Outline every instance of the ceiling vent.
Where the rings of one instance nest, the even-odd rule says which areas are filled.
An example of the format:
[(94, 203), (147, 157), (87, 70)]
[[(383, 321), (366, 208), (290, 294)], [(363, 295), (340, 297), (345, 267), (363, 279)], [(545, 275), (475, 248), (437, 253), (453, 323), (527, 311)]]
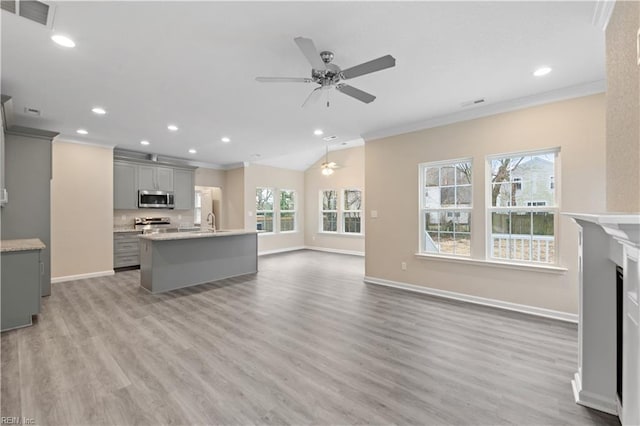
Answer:
[(28, 115), (40, 117), (41, 115), (41, 110), (40, 110), (36, 108), (29, 107), (25, 107), (24, 110), (25, 114), (29, 114)]
[(1, 0), (1, 9), (13, 13), (40, 24), (51, 28), (53, 24), (53, 18), (55, 7), (51, 2), (46, 1), (24, 0)]

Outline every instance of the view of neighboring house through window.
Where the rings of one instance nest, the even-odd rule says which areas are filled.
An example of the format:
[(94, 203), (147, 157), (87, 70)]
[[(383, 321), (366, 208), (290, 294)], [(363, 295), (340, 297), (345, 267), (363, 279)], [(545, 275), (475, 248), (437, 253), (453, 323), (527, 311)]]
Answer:
[(491, 175), (488, 185), (491, 201), (488, 211), (491, 219), (488, 240), (490, 257), (494, 259), (516, 261), (548, 263), (556, 263), (556, 226), (559, 208), (555, 190), (558, 183), (554, 178), (557, 164), (557, 150), (533, 153), (511, 154), (507, 156), (489, 157), (489, 164)]
[(256, 222), (257, 230), (263, 232), (273, 232), (274, 230), (273, 226), (274, 210), (274, 192), (273, 188), (260, 188), (259, 186), (256, 190)]
[(325, 190), (321, 192), (321, 218), (322, 222), (321, 229), (322, 232), (338, 232), (337, 225), (337, 220), (338, 214), (337, 210), (338, 206), (337, 198), (338, 194), (336, 190)]
[(343, 192), (342, 228), (344, 233), (361, 233), (362, 193), (359, 189), (345, 189)]
[(280, 232), (286, 232), (295, 231), (296, 227), (296, 193), (292, 190), (280, 190), (280, 203), (279, 207), (280, 209), (279, 213), (280, 221)]
[(421, 247), (421, 252), (451, 255), (470, 256), (471, 222), (470, 218), (472, 206), (472, 164), (470, 159), (462, 159), (443, 162), (424, 163), (419, 166), (421, 197), (420, 205), (421, 209), (421, 233), (420, 237)]

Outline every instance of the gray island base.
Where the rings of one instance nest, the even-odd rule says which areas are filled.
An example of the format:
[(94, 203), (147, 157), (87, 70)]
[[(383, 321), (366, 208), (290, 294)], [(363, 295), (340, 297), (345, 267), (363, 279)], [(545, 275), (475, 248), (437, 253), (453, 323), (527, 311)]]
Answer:
[(153, 293), (159, 293), (233, 277), (257, 272), (257, 231), (226, 230), (215, 232), (193, 232), (140, 235), (140, 285)]

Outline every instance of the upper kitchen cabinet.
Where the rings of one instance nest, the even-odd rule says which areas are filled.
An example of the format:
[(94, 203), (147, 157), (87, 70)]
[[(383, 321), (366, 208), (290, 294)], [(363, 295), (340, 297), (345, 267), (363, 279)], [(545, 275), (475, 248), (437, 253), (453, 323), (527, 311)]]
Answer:
[(176, 210), (183, 210), (192, 209), (195, 197), (194, 176), (194, 172), (191, 170), (174, 169), (174, 201)]
[(167, 167), (156, 166), (150, 165), (140, 165), (138, 168), (138, 189), (143, 190), (151, 190), (174, 191), (174, 169)]
[(138, 187), (137, 182), (138, 169), (137, 165), (131, 163), (116, 161), (114, 161), (114, 209), (119, 210), (137, 209), (137, 191)]

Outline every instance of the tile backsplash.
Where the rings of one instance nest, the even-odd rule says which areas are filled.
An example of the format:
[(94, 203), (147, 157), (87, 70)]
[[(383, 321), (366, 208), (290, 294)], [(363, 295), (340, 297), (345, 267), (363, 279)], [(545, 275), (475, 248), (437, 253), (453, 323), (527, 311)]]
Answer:
[(194, 225), (194, 215), (192, 210), (181, 210), (159, 209), (136, 209), (134, 210), (114, 210), (113, 226), (115, 227), (134, 226), (134, 218), (139, 217), (170, 217), (173, 225), (185, 227)]

